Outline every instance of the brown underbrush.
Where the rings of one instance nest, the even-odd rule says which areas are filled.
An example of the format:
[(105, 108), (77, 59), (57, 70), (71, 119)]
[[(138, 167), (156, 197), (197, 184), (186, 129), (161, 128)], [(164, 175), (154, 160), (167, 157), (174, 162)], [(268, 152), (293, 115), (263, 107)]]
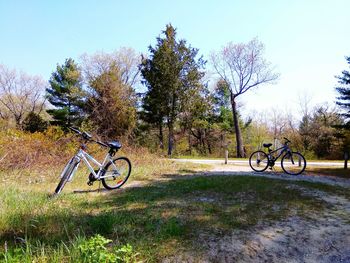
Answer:
[[(43, 133), (29, 133), (14, 129), (10, 129), (0, 130), (0, 171), (31, 169), (29, 170), (41, 170), (49, 168), (51, 169), (63, 166), (76, 152), (81, 142), (78, 137), (71, 133), (65, 133), (59, 128), (53, 126)], [(157, 159), (155, 155), (150, 154), (146, 148), (138, 147), (122, 142), (123, 146), (118, 155), (128, 156), (133, 161), (134, 165), (152, 164)], [(107, 151), (105, 148), (93, 143), (87, 143), (87, 151), (98, 160), (102, 161)]]

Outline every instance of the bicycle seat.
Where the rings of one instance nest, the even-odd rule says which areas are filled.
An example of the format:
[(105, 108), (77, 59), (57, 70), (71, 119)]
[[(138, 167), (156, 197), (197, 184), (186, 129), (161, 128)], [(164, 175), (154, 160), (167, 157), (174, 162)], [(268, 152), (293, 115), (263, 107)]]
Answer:
[(107, 143), (110, 148), (115, 150), (119, 150), (122, 146), (120, 142), (116, 141), (112, 141)]
[(267, 148), (271, 147), (272, 145), (272, 143), (266, 143), (268, 144), (264, 143), (263, 146)]

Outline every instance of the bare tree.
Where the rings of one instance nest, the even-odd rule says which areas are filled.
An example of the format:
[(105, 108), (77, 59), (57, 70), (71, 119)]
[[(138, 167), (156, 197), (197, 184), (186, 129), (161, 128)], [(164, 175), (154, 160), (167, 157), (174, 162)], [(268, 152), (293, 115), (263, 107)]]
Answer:
[(40, 114), (44, 106), (45, 100), (43, 97), (43, 93), (45, 89), (46, 84), (44, 80), (37, 76), (30, 76), (22, 72), (17, 72), (16, 70), (12, 70), (0, 64), (0, 118), (6, 118), (10, 117), (14, 119), (17, 127), (21, 126), (23, 120), (29, 112), (33, 112)]
[(247, 43), (243, 43), (235, 44), (231, 42), (229, 43), (218, 52), (213, 52), (210, 57), (213, 66), (216, 72), (220, 77), (220, 78), (226, 82), (230, 91), (230, 96), (236, 137), (237, 149), (237, 157), (244, 157), (243, 141), (241, 131), (239, 124), (237, 109), (237, 97), (245, 93), (249, 90), (260, 85), (273, 82), (278, 79), (279, 75), (278, 73), (274, 73), (270, 65), (263, 57), (264, 45), (256, 39), (254, 39)]
[(140, 63), (140, 55), (130, 48), (122, 48), (118, 50), (111, 53), (98, 52), (92, 55), (84, 54), (81, 57), (83, 68), (84, 76), (87, 81), (90, 82), (102, 75), (103, 73), (113, 71), (117, 68), (119, 76), (118, 77), (122, 80), (125, 85), (134, 86), (139, 79), (140, 73), (138, 66)]

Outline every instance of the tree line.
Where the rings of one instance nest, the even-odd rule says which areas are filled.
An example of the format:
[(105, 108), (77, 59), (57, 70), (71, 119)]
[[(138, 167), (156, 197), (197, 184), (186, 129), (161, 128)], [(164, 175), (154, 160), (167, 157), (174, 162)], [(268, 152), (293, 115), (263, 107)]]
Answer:
[[(245, 43), (229, 43), (221, 49), (211, 53), (208, 62), (198, 55), (199, 51), (182, 39), (178, 40), (176, 30), (170, 23), (157, 39), (155, 46), (149, 46), (147, 55), (141, 55), (129, 48), (124, 48), (112, 53), (98, 53), (91, 55), (86, 54), (82, 55), (79, 63), (70, 58), (56, 68), (51, 75), (48, 86), (42, 79), (9, 69), (0, 64), (0, 118), (4, 126), (14, 123), (17, 128), (33, 132), (42, 132), (50, 125), (56, 125), (65, 130), (71, 125), (95, 132), (101, 137), (108, 138), (122, 137), (134, 144), (147, 147), (153, 151), (166, 152), (169, 156), (174, 154), (189, 155), (206, 155), (221, 156), (224, 147), (228, 147), (232, 156), (245, 157), (252, 151), (260, 147), (262, 142), (286, 136), (292, 137), (295, 147), (312, 157), (319, 158), (340, 158), (348, 144), (350, 84), (349, 72), (344, 70), (338, 78), (339, 82), (337, 103), (339, 108), (323, 105), (309, 109), (308, 105), (302, 106), (302, 119), (298, 123), (292, 115), (273, 110), (268, 114), (255, 114), (253, 118), (243, 119), (240, 113), (239, 97), (253, 89), (265, 84), (274, 84), (278, 79), (279, 75), (264, 57), (264, 46), (257, 38)], [(207, 63), (212, 66), (214, 76), (209, 78)], [(210, 79), (214, 80), (215, 86), (211, 89), (208, 84)]]

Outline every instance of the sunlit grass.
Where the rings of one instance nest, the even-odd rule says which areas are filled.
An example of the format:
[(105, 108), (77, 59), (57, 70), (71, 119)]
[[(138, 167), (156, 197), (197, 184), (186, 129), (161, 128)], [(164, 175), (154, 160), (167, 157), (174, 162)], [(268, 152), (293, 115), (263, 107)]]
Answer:
[(201, 248), (194, 244), (201, 233), (223, 233), (237, 229), (248, 228), (255, 225), (260, 221), (270, 221), (281, 220), (291, 215), (302, 215), (307, 212), (323, 210), (324, 203), (307, 196), (295, 188), (289, 188), (290, 182), (280, 181), (256, 177), (235, 176), (191, 177), (182, 176), (163, 181), (151, 181), (143, 187), (129, 188), (108, 192), (73, 192), (84, 179), (84, 171), (77, 175), (76, 181), (69, 184), (58, 198), (49, 199), (46, 190), (20, 183), (16, 186), (2, 184), (0, 188), (1, 207), (0, 228), (0, 243), (6, 242), (9, 249), (24, 248), (21, 255), (27, 256), (31, 261), (38, 257), (43, 262), (74, 262), (71, 254), (78, 256), (77, 244), (98, 233), (113, 240), (113, 245), (120, 246), (130, 243), (140, 260), (155, 261), (177, 253), (181, 251), (194, 250), (201, 254)]

